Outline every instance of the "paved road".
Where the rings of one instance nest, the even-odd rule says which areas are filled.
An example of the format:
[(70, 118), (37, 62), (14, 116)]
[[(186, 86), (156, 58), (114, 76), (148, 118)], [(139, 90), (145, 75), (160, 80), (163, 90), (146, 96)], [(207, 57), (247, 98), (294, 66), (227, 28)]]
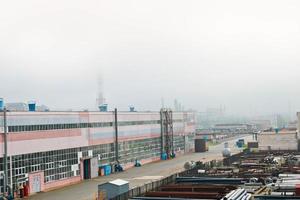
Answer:
[[(215, 159), (222, 159), (222, 155), (221, 152), (223, 148), (223, 142), (222, 144), (211, 146), (208, 152), (202, 153), (191, 153), (180, 156), (172, 160), (163, 161), (147, 164), (139, 168), (133, 168), (129, 169), (124, 172), (110, 175), (105, 177), (100, 177), (90, 180), (86, 180), (78, 184), (73, 185), (69, 186), (59, 189), (47, 192), (43, 192), (32, 196), (28, 199), (33, 200), (56, 200), (60, 199), (69, 200), (89, 200), (96, 196), (97, 188), (98, 184), (104, 183), (118, 178), (126, 180), (130, 182), (130, 188), (142, 185), (148, 182), (154, 181), (170, 175), (184, 170), (183, 166), (185, 162), (193, 160), (194, 161), (202, 161), (206, 162)], [(228, 142), (233, 154), (241, 151), (234, 146), (236, 139), (232, 139)], [(244, 138), (247, 142), (251, 140), (251, 135)]]

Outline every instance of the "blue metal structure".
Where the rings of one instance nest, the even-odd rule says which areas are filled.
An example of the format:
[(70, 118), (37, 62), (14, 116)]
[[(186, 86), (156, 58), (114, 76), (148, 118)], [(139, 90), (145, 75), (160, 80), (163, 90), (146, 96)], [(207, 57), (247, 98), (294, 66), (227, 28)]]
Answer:
[(99, 111), (102, 112), (107, 112), (108, 110), (108, 104), (102, 104), (100, 105), (99, 106)]
[(33, 112), (36, 111), (36, 102), (34, 101), (29, 101), (28, 103), (28, 107), (29, 111)]
[(3, 98), (0, 98), (0, 110), (3, 110), (4, 108), (4, 102)]

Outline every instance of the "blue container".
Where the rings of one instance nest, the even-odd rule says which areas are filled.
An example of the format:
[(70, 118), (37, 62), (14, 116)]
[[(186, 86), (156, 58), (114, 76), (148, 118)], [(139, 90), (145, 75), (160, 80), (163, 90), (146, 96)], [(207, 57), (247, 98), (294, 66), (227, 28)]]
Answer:
[(36, 111), (36, 102), (35, 101), (32, 101), (28, 102), (28, 107), (29, 111), (33, 112)]
[(106, 169), (106, 174), (109, 175), (112, 173), (112, 170), (110, 165), (108, 165)]
[(105, 177), (107, 174), (107, 166), (102, 166)]
[(4, 108), (4, 103), (3, 98), (0, 98), (0, 110), (3, 110)]
[(245, 144), (245, 140), (243, 139), (239, 139), (238, 141), (244, 145)]
[(108, 110), (108, 105), (106, 104), (103, 104), (99, 105), (99, 108), (100, 112), (107, 112)]
[(103, 166), (104, 170), (104, 175), (107, 176), (111, 174), (111, 166), (110, 165), (107, 165)]
[(242, 143), (244, 142), (238, 141), (236, 144), (238, 148), (242, 148), (244, 144)]
[(167, 160), (167, 153), (163, 153), (161, 156), (162, 161), (163, 160)]

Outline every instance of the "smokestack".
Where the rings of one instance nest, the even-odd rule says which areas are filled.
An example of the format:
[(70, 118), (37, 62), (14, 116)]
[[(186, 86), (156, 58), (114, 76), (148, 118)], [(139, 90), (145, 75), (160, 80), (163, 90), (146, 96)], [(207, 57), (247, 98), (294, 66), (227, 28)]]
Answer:
[(108, 104), (107, 106), (106, 101), (104, 97), (103, 90), (103, 81), (101, 76), (99, 76), (98, 81), (98, 98), (96, 99), (96, 103), (98, 108), (100, 111), (101, 112), (107, 112), (108, 108)]

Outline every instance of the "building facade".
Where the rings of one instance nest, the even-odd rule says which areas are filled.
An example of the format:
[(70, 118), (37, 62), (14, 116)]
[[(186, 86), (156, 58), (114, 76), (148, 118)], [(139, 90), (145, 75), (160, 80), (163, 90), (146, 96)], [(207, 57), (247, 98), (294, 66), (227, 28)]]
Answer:
[(300, 139), (300, 112), (297, 112), (297, 126), (296, 124), (297, 128), (297, 134)]
[[(100, 175), (102, 167), (107, 166), (112, 166), (119, 162), (125, 169), (133, 166), (136, 160), (140, 161), (142, 164), (159, 160), (164, 150), (163, 145), (163, 131), (160, 112), (7, 112), (7, 177), (8, 185), (13, 189), (25, 182), (29, 184), (30, 193), (49, 190), (78, 182), (84, 179), (93, 178)], [(192, 151), (194, 147), (193, 143), (195, 132), (195, 117), (194, 113), (184, 112), (172, 112), (172, 125), (173, 129), (172, 137), (173, 149), (176, 154)], [(4, 190), (4, 124), (3, 113), (0, 112), (0, 186), (1, 194)]]

